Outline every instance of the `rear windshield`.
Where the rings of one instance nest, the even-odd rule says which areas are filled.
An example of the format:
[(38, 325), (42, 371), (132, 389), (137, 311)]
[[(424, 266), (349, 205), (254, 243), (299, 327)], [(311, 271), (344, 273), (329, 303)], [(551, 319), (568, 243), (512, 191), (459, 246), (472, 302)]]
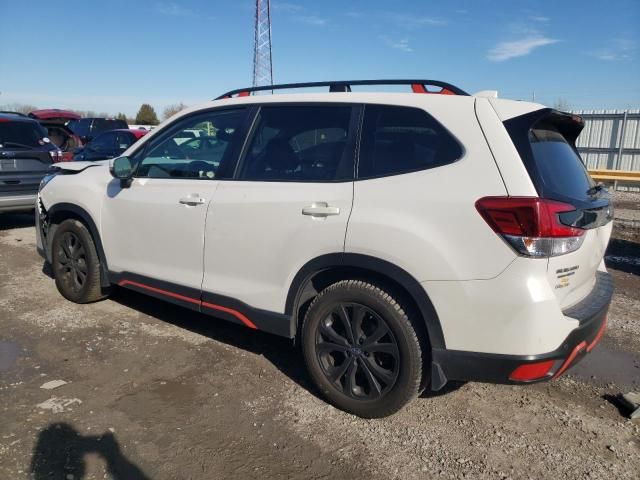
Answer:
[(540, 123), (528, 132), (533, 158), (537, 168), (540, 179), (544, 185), (544, 190), (577, 199), (582, 199), (588, 197), (588, 190), (595, 185), (589, 176), (579, 155), (553, 124), (545, 123)]
[(122, 120), (112, 119), (95, 119), (92, 128), (92, 133), (95, 134), (100, 132), (112, 130), (117, 129), (128, 129), (128, 126), (126, 122)]
[(14, 148), (38, 147), (42, 145), (41, 140), (47, 135), (43, 128), (35, 121), (2, 121), (0, 124), (0, 143), (3, 147)]
[(89, 134), (89, 126), (91, 122), (89, 119), (80, 119), (78, 120), (73, 120), (69, 122), (67, 126), (77, 135), (83, 137)]

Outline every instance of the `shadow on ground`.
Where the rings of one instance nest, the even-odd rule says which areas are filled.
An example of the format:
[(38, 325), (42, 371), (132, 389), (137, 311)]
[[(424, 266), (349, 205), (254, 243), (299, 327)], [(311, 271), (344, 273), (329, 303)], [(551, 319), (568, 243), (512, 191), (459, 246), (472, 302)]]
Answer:
[(115, 480), (149, 480), (143, 471), (124, 456), (114, 434), (110, 432), (101, 435), (91, 436), (83, 436), (67, 423), (53, 423), (40, 432), (33, 453), (31, 464), (31, 478), (35, 480), (56, 479), (69, 479), (82, 480), (87, 473), (87, 467), (85, 459), (85, 454), (96, 454), (105, 461), (107, 473)]
[(607, 267), (616, 269), (627, 273), (631, 273), (636, 275), (640, 275), (640, 243), (632, 242), (627, 240), (613, 239), (610, 242), (606, 252), (605, 260)]
[(293, 344), (292, 340), (259, 331), (250, 330), (245, 327), (180, 307), (137, 292), (115, 287), (111, 293), (110, 299), (122, 305), (176, 326), (207, 337), (222, 343), (263, 356), (282, 372), (302, 387), (317, 396), (311, 384), (308, 380), (304, 363), (300, 350)]
[(0, 231), (8, 230), (16, 228), (32, 227), (35, 226), (35, 218), (34, 213), (4, 213), (0, 215)]

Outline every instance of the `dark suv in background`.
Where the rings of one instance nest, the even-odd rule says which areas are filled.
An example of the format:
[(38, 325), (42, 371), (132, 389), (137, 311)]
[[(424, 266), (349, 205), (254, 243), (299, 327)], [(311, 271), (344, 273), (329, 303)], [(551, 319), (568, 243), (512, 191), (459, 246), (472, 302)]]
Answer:
[(129, 129), (128, 124), (124, 120), (108, 118), (82, 118), (70, 121), (67, 125), (85, 144), (92, 140), (96, 135), (102, 132), (119, 129)]
[(28, 211), (34, 209), (35, 205), (39, 183), (54, 162), (62, 160), (62, 151), (50, 141), (44, 128), (35, 120), (17, 113), (0, 113), (0, 212), (13, 211)]

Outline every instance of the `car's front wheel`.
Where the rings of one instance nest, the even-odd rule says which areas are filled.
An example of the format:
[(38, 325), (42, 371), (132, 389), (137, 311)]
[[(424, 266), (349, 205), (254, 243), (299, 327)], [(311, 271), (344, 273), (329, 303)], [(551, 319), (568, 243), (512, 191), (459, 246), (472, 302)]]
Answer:
[(62, 222), (56, 230), (52, 243), (52, 269), (54, 274), (56, 286), (61, 294), (69, 300), (78, 303), (87, 303), (99, 300), (106, 296), (102, 290), (100, 280), (100, 261), (91, 235), (87, 228), (79, 220), (69, 219)]
[(305, 316), (302, 333), (302, 347), (307, 368), (314, 382), (326, 399), (340, 409), (367, 418), (383, 417), (393, 414), (418, 395), (422, 378), (423, 352), (416, 330), (397, 300), (383, 289), (373, 284), (355, 280), (344, 280), (329, 286), (318, 295), (311, 304)]

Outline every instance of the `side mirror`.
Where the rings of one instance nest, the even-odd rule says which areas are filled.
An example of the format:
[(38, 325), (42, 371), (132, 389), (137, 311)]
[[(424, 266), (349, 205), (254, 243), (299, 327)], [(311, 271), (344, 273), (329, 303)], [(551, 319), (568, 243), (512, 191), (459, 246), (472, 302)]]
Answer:
[(133, 168), (131, 162), (129, 158), (125, 156), (115, 158), (110, 165), (110, 172), (114, 178), (120, 179), (121, 188), (126, 188), (130, 187), (133, 173)]

